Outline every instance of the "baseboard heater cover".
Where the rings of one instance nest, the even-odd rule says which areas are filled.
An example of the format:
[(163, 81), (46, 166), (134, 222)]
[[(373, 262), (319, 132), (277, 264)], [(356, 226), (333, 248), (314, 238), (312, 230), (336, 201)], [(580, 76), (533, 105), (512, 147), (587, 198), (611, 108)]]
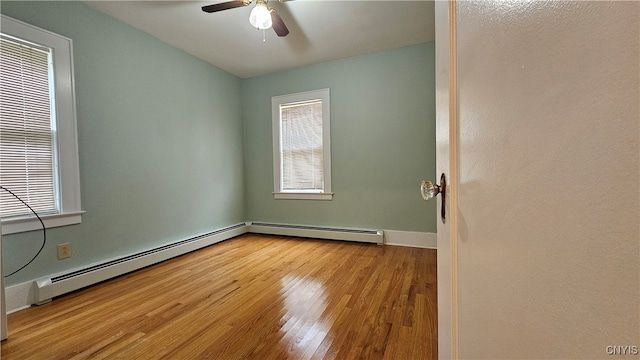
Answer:
[(89, 266), (59, 275), (36, 280), (35, 298), (36, 304), (42, 304), (48, 302), (54, 297), (128, 273), (172, 258), (246, 233), (248, 229), (246, 222), (227, 227), (194, 237), (120, 258)]
[(384, 232), (380, 230), (357, 229), (328, 227), (269, 223), (262, 222), (250, 222), (248, 232), (254, 233), (312, 238), (350, 241), (374, 243), (379, 244), (383, 244), (384, 238)]

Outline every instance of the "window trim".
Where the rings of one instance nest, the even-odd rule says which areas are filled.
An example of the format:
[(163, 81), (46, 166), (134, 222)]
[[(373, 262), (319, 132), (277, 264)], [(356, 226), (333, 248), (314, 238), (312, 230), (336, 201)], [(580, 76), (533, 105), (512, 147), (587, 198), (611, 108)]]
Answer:
[[(32, 42), (52, 49), (56, 106), (55, 110), (56, 124), (56, 135), (54, 140), (57, 145), (54, 154), (58, 168), (55, 172), (59, 176), (53, 180), (59, 182), (57, 189), (57, 198), (61, 210), (55, 214), (41, 216), (47, 228), (81, 223), (81, 215), (80, 186), (75, 93), (75, 87), (72, 40), (68, 38), (9, 17), (2, 14), (0, 23), (2, 33)], [(2, 219), (2, 234), (8, 234), (36, 230), (42, 227), (40, 223), (34, 216)]]
[[(331, 189), (331, 158), (330, 135), (330, 88), (316, 90), (272, 97), (272, 128), (273, 150), (274, 199), (280, 199), (309, 200), (332, 200), (333, 196)], [(324, 187), (323, 191), (282, 191), (281, 186), (281, 131), (280, 106), (285, 104), (315, 100), (322, 99), (323, 163)]]

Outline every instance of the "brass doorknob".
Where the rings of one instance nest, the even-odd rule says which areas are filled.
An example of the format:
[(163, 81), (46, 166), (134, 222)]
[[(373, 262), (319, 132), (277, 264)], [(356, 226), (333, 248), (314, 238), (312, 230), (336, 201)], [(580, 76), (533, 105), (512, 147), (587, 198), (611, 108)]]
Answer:
[(446, 177), (444, 173), (442, 173), (439, 185), (430, 181), (426, 180), (422, 181), (420, 189), (423, 200), (429, 200), (435, 197), (439, 194), (441, 194), (442, 201), (441, 212), (442, 221), (444, 222), (446, 213), (445, 212), (446, 183)]

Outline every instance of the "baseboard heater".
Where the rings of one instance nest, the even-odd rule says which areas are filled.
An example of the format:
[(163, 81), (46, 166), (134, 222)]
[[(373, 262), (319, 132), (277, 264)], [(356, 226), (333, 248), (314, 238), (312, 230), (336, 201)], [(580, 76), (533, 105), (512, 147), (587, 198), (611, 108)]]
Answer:
[(93, 265), (55, 276), (36, 280), (35, 298), (36, 304), (42, 304), (50, 301), (54, 297), (128, 273), (172, 258), (234, 237), (246, 233), (248, 229), (247, 224), (241, 223), (198, 236), (128, 256)]
[(248, 232), (254, 233), (289, 236), (338, 240), (383, 244), (383, 240), (384, 234), (382, 230), (350, 229), (348, 228), (323, 227), (315, 226), (295, 225), (259, 222), (246, 223), (250, 226)]

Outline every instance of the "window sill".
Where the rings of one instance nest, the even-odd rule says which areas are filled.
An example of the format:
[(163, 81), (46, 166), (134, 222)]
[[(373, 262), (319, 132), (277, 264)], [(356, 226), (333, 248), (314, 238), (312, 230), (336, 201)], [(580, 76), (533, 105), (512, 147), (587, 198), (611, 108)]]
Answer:
[(277, 199), (303, 200), (332, 200), (333, 194), (332, 192), (324, 193), (297, 192), (296, 192), (274, 192), (274, 198)]
[[(15, 219), (2, 219), (2, 235), (38, 230), (42, 229), (42, 226), (40, 222), (35, 216)], [(77, 224), (81, 223), (81, 217), (84, 211), (73, 212), (40, 216), (47, 229), (57, 227)]]

